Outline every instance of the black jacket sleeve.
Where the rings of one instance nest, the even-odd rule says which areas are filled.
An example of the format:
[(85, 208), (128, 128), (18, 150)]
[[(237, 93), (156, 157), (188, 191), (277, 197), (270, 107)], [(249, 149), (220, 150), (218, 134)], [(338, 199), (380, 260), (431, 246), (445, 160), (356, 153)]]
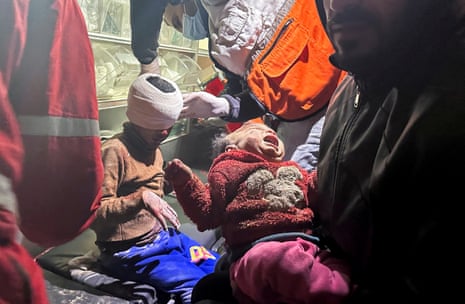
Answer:
[(220, 96), (226, 98), (230, 105), (230, 111), (229, 115), (221, 117), (224, 120), (230, 122), (244, 122), (249, 120), (255, 118), (262, 116), (268, 112), (264, 106), (251, 95), (248, 90), (242, 92), (233, 96), (226, 94)]
[(230, 72), (225, 69), (223, 71), (227, 81), (225, 88), (221, 96), (222, 97), (226, 98), (230, 105), (230, 112), (228, 116), (220, 117), (224, 120), (230, 122), (244, 122), (248, 120), (262, 116), (268, 112), (264, 105), (260, 102), (250, 93), (246, 83), (241, 77)]
[(169, 0), (130, 0), (131, 44), (133, 53), (140, 63), (145, 64), (151, 63), (158, 55), (159, 38), (165, 7)]

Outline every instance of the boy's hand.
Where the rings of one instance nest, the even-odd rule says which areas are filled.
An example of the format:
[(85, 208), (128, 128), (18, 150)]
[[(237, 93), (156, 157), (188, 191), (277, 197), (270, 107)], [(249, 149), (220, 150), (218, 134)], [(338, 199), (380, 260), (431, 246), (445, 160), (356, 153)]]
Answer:
[(146, 190), (142, 192), (142, 198), (149, 211), (153, 214), (162, 225), (163, 229), (167, 230), (168, 226), (166, 220), (167, 219), (177, 230), (181, 225), (176, 212), (167, 202), (150, 190)]
[(191, 168), (190, 168), (180, 160), (178, 159), (173, 159), (173, 160), (169, 162), (166, 168), (164, 169), (165, 173), (165, 179), (169, 180), (171, 184), (176, 185), (180, 185), (185, 183), (190, 179), (192, 178), (193, 174)]

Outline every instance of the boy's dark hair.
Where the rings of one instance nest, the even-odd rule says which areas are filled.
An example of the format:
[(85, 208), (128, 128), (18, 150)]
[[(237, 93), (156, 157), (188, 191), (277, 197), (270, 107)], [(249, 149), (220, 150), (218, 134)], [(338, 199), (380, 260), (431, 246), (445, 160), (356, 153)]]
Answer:
[(175, 91), (176, 89), (173, 85), (164, 79), (161, 78), (157, 76), (151, 76), (147, 78), (146, 79), (146, 80), (161, 91), (165, 93), (170, 93)]

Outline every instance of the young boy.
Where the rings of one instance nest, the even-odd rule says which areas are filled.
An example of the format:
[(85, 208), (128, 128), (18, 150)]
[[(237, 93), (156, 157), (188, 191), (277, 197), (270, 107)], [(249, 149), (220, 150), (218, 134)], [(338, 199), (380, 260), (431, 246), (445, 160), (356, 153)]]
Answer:
[(103, 195), (93, 227), (97, 237), (96, 243), (101, 251), (100, 262), (108, 273), (119, 279), (146, 283), (168, 294), (178, 295), (184, 304), (190, 304), (192, 288), (200, 278), (213, 271), (218, 255), (207, 250), (188, 236), (172, 228), (167, 228), (165, 217), (176, 229), (180, 225), (175, 211), (162, 199), (164, 184), (163, 157), (159, 146), (162, 141), (166, 139), (182, 108), (182, 98), (180, 90), (174, 82), (155, 74), (142, 74), (132, 84), (129, 91), (127, 113), (130, 122), (125, 122), (123, 132), (104, 142), (102, 146), (102, 155), (104, 168)]
[[(330, 255), (328, 250), (319, 248), (306, 233), (311, 232), (313, 213), (310, 207), (311, 199), (315, 192), (313, 175), (308, 173), (292, 161), (282, 161), (284, 154), (284, 145), (273, 130), (264, 124), (247, 122), (237, 130), (215, 141), (214, 148), (218, 151), (223, 151), (213, 162), (208, 175), (208, 184), (204, 184), (181, 160), (173, 160), (165, 169), (166, 177), (175, 189), (177, 198), (186, 213), (201, 231), (220, 226), (228, 248), (228, 260), (231, 264), (230, 275), (234, 283), (235, 269), (246, 264), (248, 250), (253, 246), (267, 246), (267, 250), (263, 252), (263, 263), (255, 270), (248, 271), (249, 276), (239, 280), (248, 280), (252, 289), (245, 294), (240, 290), (236, 290), (235, 296), (243, 301), (255, 303), (303, 303), (308, 299), (322, 299), (327, 303), (338, 303), (349, 291), (348, 270), (344, 263)], [(274, 264), (279, 256), (279, 263), (289, 264), (289, 273), (280, 273), (279, 280), (273, 279)], [(261, 242), (263, 237), (273, 240), (273, 235), (286, 242)], [(315, 282), (308, 287), (308, 280)], [(264, 279), (267, 275), (271, 281)]]

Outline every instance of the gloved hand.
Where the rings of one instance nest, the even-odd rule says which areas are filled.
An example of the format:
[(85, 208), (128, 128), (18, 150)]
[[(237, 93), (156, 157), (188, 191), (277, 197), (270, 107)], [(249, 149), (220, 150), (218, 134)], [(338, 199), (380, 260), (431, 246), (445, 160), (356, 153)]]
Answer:
[(209, 93), (205, 92), (195, 92), (191, 93), (185, 94), (184, 93), (183, 98), (184, 105), (179, 118), (204, 118), (225, 116), (229, 114), (230, 108), (229, 102), (225, 98), (221, 97), (217, 97)]
[(145, 204), (148, 209), (159, 221), (162, 225), (162, 226), (166, 231), (168, 228), (167, 223), (165, 219), (167, 219), (177, 230), (181, 225), (176, 212), (167, 202), (150, 190), (146, 190), (142, 192), (142, 198)]
[(165, 173), (165, 179), (167, 179), (173, 186), (185, 184), (192, 176), (193, 174), (191, 168), (190, 168), (180, 160), (178, 159), (173, 159), (173, 160), (169, 162), (166, 168), (164, 169)]

